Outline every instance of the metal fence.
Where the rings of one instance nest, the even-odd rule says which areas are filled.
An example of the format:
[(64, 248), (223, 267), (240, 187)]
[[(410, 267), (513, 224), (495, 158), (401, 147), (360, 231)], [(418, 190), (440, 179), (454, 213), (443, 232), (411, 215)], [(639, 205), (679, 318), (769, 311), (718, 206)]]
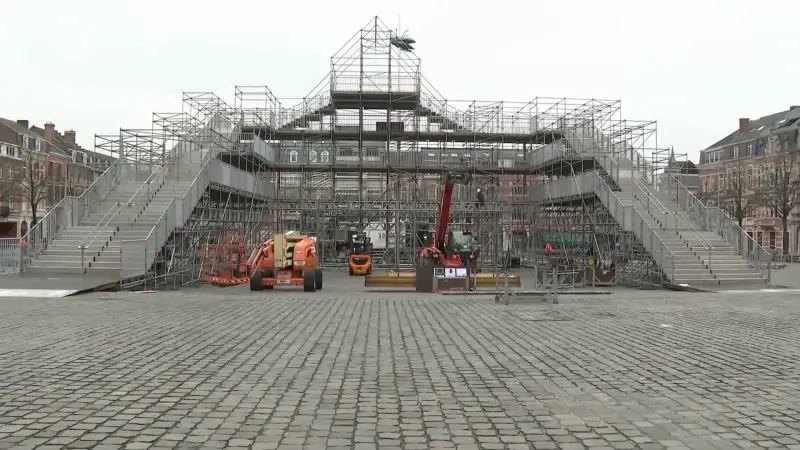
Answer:
[(0, 238), (0, 275), (15, 274), (20, 273), (22, 258), (22, 246), (20, 238)]

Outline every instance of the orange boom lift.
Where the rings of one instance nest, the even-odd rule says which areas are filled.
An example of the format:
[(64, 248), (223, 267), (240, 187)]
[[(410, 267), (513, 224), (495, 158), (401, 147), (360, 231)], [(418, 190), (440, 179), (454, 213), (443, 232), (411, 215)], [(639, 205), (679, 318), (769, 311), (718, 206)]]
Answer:
[(314, 238), (305, 236), (293, 231), (276, 234), (254, 251), (248, 262), (250, 291), (260, 291), (264, 289), (272, 289), (276, 286), (302, 286), (305, 292), (314, 292), (322, 289), (322, 272), (318, 265), (319, 261), (316, 249), (316, 242)]

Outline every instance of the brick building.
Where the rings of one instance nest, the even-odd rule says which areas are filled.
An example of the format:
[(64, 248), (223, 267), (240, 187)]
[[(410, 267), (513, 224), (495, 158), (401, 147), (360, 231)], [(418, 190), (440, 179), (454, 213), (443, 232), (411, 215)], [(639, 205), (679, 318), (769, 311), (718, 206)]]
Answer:
[[(754, 120), (741, 118), (735, 131), (702, 151), (700, 157), (700, 183), (699, 196), (710, 205), (717, 205), (726, 210), (733, 217), (735, 186), (741, 184), (746, 214), (742, 224), (743, 229), (767, 249), (772, 249), (779, 253), (784, 243), (781, 220), (757, 198), (759, 191), (770, 184), (770, 178), (776, 171), (776, 158), (796, 158), (798, 154), (798, 129), (800, 125), (800, 106), (792, 106), (787, 110)], [(800, 221), (797, 213), (792, 213), (789, 222), (788, 238), (790, 254), (797, 254), (800, 247)]]
[[(58, 132), (53, 123), (47, 123), (43, 127), (31, 126), (27, 120), (12, 120), (0, 118), (0, 192), (0, 237), (12, 237), (24, 235), (32, 225), (34, 219), (30, 204), (31, 196), (39, 197), (38, 192), (42, 193), (36, 212), (36, 220), (41, 219), (51, 207), (68, 195), (79, 195), (114, 161), (113, 157), (84, 149), (77, 144), (75, 131)], [(37, 188), (31, 189), (28, 182), (30, 178), (24, 174), (30, 168), (37, 173), (34, 184)]]

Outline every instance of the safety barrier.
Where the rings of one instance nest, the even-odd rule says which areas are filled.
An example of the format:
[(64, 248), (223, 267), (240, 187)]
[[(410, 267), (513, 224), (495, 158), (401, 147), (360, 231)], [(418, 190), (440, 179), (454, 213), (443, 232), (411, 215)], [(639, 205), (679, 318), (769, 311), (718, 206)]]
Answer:
[(0, 275), (16, 274), (20, 273), (22, 265), (22, 254), (23, 246), (20, 238), (0, 238)]

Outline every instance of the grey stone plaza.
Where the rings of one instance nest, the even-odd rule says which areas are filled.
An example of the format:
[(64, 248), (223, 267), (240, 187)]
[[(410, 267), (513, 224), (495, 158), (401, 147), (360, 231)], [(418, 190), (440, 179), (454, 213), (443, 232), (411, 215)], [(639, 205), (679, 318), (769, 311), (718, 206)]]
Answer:
[(60, 299), (0, 299), (0, 449), (151, 449), (188, 448), (313, 449), (335, 448), (372, 449), (679, 449), (800, 448), (800, 293), (687, 293), (623, 290), (604, 296), (563, 296), (558, 306), (533, 299), (523, 304), (496, 305), (490, 296), (427, 296), (363, 291), (353, 279), (329, 275), (324, 291), (309, 295), (295, 290), (252, 293), (243, 288), (194, 288), (175, 292), (94, 294)]

